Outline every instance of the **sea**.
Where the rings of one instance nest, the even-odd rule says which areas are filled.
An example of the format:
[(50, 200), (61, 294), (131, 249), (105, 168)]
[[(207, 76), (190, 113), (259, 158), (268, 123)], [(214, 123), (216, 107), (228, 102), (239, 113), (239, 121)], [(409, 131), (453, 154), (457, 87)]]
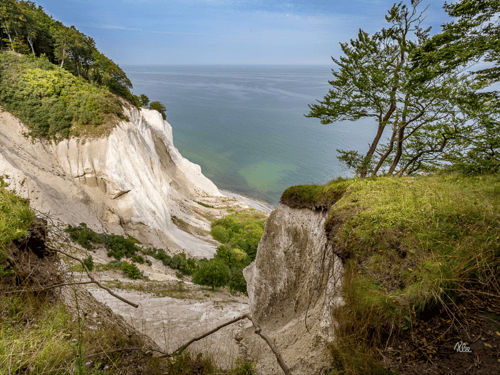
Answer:
[(121, 66), (132, 82), (134, 95), (146, 94), (152, 101), (161, 101), (166, 107), (167, 120), (172, 126), (175, 146), (184, 157), (201, 166), (203, 174), (211, 180), (221, 189), (243, 195), (276, 206), (283, 191), (290, 186), (316, 183), (323, 184), (338, 176), (349, 177), (353, 175), (337, 159), (337, 149), (367, 151), (369, 143), (374, 137), (376, 128), (373, 120), (344, 121), (326, 125), (321, 124), (319, 119), (304, 117), (310, 110), (308, 106), (323, 98), (331, 87), (328, 81), (332, 79), (332, 66), (308, 66), (218, 65), (196, 66), (192, 65), (134, 66)]

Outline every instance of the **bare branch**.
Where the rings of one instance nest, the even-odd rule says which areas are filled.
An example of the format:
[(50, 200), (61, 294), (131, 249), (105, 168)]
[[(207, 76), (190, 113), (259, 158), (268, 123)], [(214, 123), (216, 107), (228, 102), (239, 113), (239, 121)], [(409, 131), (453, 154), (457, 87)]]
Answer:
[(175, 354), (180, 354), (190, 345), (194, 342), (198, 341), (210, 335), (227, 326), (243, 319), (248, 318), (247, 314), (245, 314), (241, 316), (220, 325), (210, 331), (203, 334), (192, 339), (182, 346), (173, 352), (172, 355)]
[(73, 259), (81, 263), (88, 276), (92, 283), (94, 283), (103, 289), (116, 298), (138, 309), (139, 305), (132, 302), (116, 294), (110, 289), (102, 285), (100, 282), (93, 278), (93, 277), (90, 273), (84, 262), (78, 258), (68, 254), (62, 251), (52, 247), (47, 246), (47, 248), (60, 253)]
[(269, 347), (277, 358), (278, 363), (286, 375), (292, 375), (289, 369), (285, 363), (278, 349), (275, 345), (272, 340), (267, 334), (263, 333), (260, 327), (251, 316), (250, 314), (244, 314), (240, 316), (231, 320), (220, 325), (208, 332), (196, 337), (192, 339), (182, 346), (176, 350), (171, 354), (164, 354), (158, 358), (170, 357), (176, 354), (181, 354), (190, 345), (194, 342), (198, 341), (208, 336), (229, 325), (244, 319), (246, 318), (251, 321), (255, 329), (255, 333), (265, 340)]
[(65, 283), (53, 285), (44, 288), (38, 289), (22, 289), (18, 290), (0, 291), (0, 293), (7, 294), (13, 293), (34, 292), (39, 292), (59, 287), (75, 285), (81, 285), (95, 283), (92, 281), (89, 281), (85, 282)]

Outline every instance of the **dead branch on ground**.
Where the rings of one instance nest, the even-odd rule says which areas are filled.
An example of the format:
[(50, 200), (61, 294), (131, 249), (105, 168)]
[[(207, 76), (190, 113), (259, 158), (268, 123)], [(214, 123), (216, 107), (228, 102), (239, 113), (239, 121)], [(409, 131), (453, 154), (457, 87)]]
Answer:
[(136, 308), (140, 306), (118, 295), (108, 288), (103, 285), (93, 277), (84, 262), (78, 258), (68, 254), (67, 253), (52, 247), (47, 246), (47, 248), (60, 253), (81, 263), (87, 275), (91, 281), (91, 282), (88, 283), (94, 283), (100, 287), (101, 288), (105, 290), (111, 295), (120, 300)]
[(269, 336), (265, 334), (250, 314), (244, 314), (232, 320), (219, 325), (215, 328), (210, 331), (203, 334), (192, 339), (182, 346), (176, 350), (171, 354), (166, 354), (160, 357), (170, 357), (176, 354), (180, 354), (190, 345), (194, 342), (198, 341), (208, 336), (229, 325), (244, 319), (246, 318), (251, 321), (255, 329), (255, 333), (259, 335), (267, 344), (276, 357), (278, 363), (286, 375), (292, 375), (289, 369), (285, 363), (278, 349)]

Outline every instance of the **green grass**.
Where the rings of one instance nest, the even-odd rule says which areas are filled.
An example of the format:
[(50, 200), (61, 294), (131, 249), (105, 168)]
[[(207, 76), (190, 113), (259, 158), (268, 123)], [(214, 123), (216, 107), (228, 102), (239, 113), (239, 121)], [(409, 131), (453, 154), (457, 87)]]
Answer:
[(282, 201), (324, 209), (324, 202), (331, 202), (324, 230), (334, 244), (336, 252), (342, 257), (346, 271), (343, 292), (345, 307), (332, 312), (340, 325), (337, 330), (339, 339), (333, 350), (336, 361), (335, 365), (345, 373), (377, 373), (377, 355), (374, 349), (391, 328), (402, 333), (424, 314), (446, 303), (453, 303), (459, 290), (488, 288), (500, 275), (500, 175), (488, 175), (473, 177), (450, 174), (399, 178), (386, 177), (333, 181), (326, 185), (301, 186), (289, 188), (283, 195)]
[[(120, 352), (119, 349), (142, 347), (143, 343), (138, 336), (124, 334), (114, 326), (94, 321), (89, 321), (84, 318), (76, 319), (66, 311), (65, 307), (59, 303), (49, 303), (31, 295), (9, 295), (0, 299), (0, 374), (48, 374), (55, 375), (72, 374), (101, 375), (131, 373), (143, 373), (146, 368), (148, 374), (170, 374), (174, 375), (191, 374), (201, 370), (206, 374), (233, 375), (245, 373), (241, 371), (252, 367), (250, 363), (239, 360), (231, 370), (222, 370), (207, 355), (185, 352), (172, 358), (156, 358), (142, 351)], [(128, 358), (131, 354), (135, 354), (133, 358)]]
[(2, 176), (0, 176), (0, 278), (12, 272), (5, 263), (10, 242), (20, 238), (26, 235), (35, 218), (34, 214), (29, 207), (29, 201), (18, 196), (6, 189), (7, 185), (4, 181)]
[(339, 199), (340, 199), (349, 186), (355, 181), (353, 180), (349, 180), (340, 177), (324, 185), (305, 185), (293, 186), (285, 190), (282, 195), (280, 201), (292, 207), (307, 207), (319, 209), (328, 209)]
[(81, 77), (76, 77), (67, 71), (52, 64), (44, 57), (37, 58), (24, 56), (19, 57), (2, 51), (0, 55), (0, 103), (4, 109), (19, 117), (29, 128), (29, 135), (33, 137), (44, 137), (57, 140), (70, 137), (71, 135), (100, 136), (109, 132), (123, 115), (120, 102), (117, 96), (104, 89), (98, 87), (89, 83)]

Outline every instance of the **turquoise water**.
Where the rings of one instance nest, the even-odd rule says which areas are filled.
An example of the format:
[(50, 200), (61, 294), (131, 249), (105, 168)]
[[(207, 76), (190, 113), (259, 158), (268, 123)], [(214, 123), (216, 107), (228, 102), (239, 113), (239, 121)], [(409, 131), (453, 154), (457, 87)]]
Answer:
[(332, 78), (331, 66), (124, 66), (124, 70), (133, 83), (135, 94), (145, 93), (150, 99), (162, 101), (167, 109), (167, 119), (172, 126), (175, 145), (183, 156), (202, 167), (203, 174), (211, 179), (218, 187), (277, 205), (281, 194), (287, 187), (294, 185), (325, 182), (340, 175), (349, 176), (349, 172), (344, 170), (336, 158), (338, 148), (349, 150), (354, 149), (365, 152), (376, 131), (372, 120), (321, 125), (318, 119), (303, 117), (309, 110), (308, 105), (323, 97), (329, 90), (328, 80)]

